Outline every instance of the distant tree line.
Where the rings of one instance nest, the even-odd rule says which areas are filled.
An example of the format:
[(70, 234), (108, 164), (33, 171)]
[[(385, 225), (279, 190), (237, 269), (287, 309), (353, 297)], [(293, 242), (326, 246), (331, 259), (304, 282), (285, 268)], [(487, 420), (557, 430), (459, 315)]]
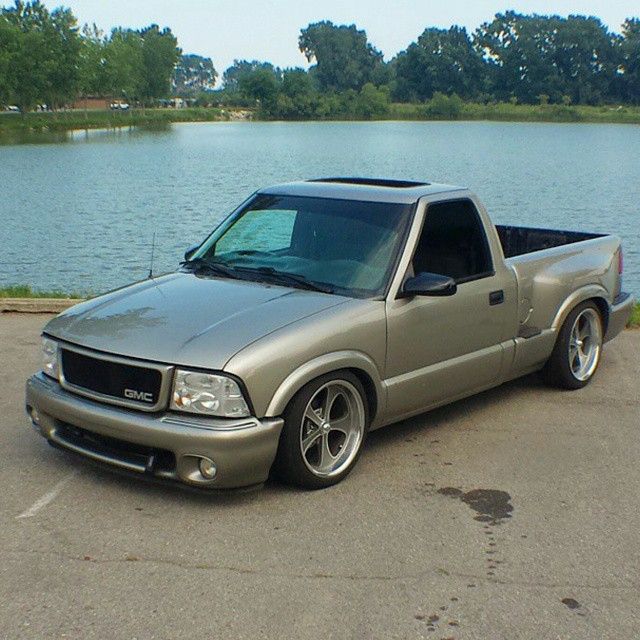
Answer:
[(510, 102), (526, 104), (573, 104), (640, 103), (640, 19), (626, 19), (621, 34), (612, 33), (596, 17), (524, 15), (508, 11), (483, 24), (471, 36), (464, 27), (454, 26), (448, 29), (427, 27), (419, 38), (389, 62), (368, 40), (365, 32), (354, 25), (336, 25), (328, 21), (311, 24), (300, 32), (299, 47), (312, 65), (307, 73), (302, 69), (279, 69), (265, 61), (237, 61), (223, 75), (223, 91), (227, 100), (256, 101), (267, 115), (290, 117), (324, 116), (328, 112), (346, 115), (373, 116), (384, 114), (389, 102), (429, 102), (432, 109), (456, 110), (459, 100), (483, 102)]
[(426, 28), (419, 38), (388, 62), (368, 39), (366, 32), (353, 25), (337, 25), (329, 21), (316, 22), (301, 30), (298, 45), (310, 65), (309, 71), (301, 68), (281, 69), (266, 61), (237, 60), (223, 73), (221, 90), (215, 88), (218, 75), (210, 58), (182, 54), (172, 30), (154, 25), (138, 30), (118, 28), (106, 35), (94, 25), (79, 28), (71, 10), (60, 8), (49, 12), (39, 0), (16, 0), (14, 5), (0, 9), (0, 104), (16, 104), (24, 112), (43, 102), (55, 109), (83, 96), (108, 96), (146, 104), (173, 95), (191, 98), (195, 103), (256, 108), (263, 117), (291, 118), (380, 117), (388, 111), (391, 102), (426, 102), (427, 108), (445, 113), (457, 109), (462, 101), (560, 105), (640, 104), (640, 19), (627, 18), (619, 34), (609, 30), (598, 18), (573, 15), (568, 17), (524, 15), (511, 11), (499, 14), (470, 34), (464, 27)]

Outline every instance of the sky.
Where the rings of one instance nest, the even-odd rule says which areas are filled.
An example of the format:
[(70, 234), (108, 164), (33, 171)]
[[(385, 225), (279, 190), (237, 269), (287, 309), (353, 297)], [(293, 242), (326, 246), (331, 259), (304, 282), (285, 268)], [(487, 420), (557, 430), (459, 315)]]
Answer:
[[(215, 68), (220, 74), (237, 59), (267, 60), (280, 67), (309, 66), (297, 46), (299, 31), (309, 23), (327, 19), (339, 24), (355, 24), (366, 31), (370, 41), (390, 59), (418, 37), (427, 26), (449, 27), (453, 24), (465, 26), (471, 31), (498, 12), (513, 9), (523, 13), (557, 14), (564, 15), (575, 13), (597, 16), (614, 31), (618, 31), (625, 17), (640, 16), (640, 2), (623, 0), (557, 0), (553, 1), (539, 0), (500, 2), (487, 0), (280, 0), (43, 0), (50, 9), (62, 5), (72, 9), (80, 23), (95, 23), (106, 32), (115, 26), (142, 27), (152, 23), (171, 27), (185, 53), (194, 53), (212, 58)], [(11, 0), (0, 0), (3, 5)]]

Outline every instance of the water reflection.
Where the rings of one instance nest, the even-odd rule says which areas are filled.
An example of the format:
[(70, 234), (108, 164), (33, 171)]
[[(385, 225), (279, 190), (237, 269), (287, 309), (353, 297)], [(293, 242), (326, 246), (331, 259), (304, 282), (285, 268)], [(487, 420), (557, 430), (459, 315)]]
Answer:
[(172, 124), (165, 122), (152, 122), (142, 125), (111, 128), (98, 128), (78, 129), (71, 131), (32, 130), (4, 130), (0, 129), (0, 146), (21, 145), (38, 145), (61, 144), (72, 142), (93, 141), (104, 141), (115, 142), (119, 141), (124, 137), (133, 138), (145, 136), (152, 134), (165, 134), (171, 132)]
[(29, 145), (52, 144), (59, 144), (71, 141), (72, 137), (70, 132), (44, 131), (29, 131), (19, 130), (13, 131), (9, 130), (0, 132), (0, 145), (4, 146), (9, 145)]
[(75, 314), (72, 307), (65, 315), (67, 319), (60, 322), (66, 324), (68, 320), (76, 320), (73, 329), (75, 335), (100, 337), (107, 336), (115, 338), (125, 337), (131, 332), (137, 332), (141, 329), (150, 328), (163, 323), (166, 319), (153, 314), (157, 311), (151, 307), (141, 307), (122, 312), (100, 315), (89, 315), (84, 317), (76, 318), (86, 312), (80, 308)]

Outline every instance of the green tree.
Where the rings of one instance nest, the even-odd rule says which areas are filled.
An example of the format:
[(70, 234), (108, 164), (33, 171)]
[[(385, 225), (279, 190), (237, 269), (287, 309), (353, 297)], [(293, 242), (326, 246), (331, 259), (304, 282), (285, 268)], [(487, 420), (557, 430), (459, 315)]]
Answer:
[(252, 71), (241, 75), (238, 82), (238, 89), (242, 97), (249, 101), (256, 102), (264, 113), (267, 115), (273, 114), (279, 90), (279, 79), (275, 72), (264, 67), (260, 67)]
[(301, 96), (307, 96), (313, 94), (315, 90), (315, 86), (311, 77), (304, 69), (298, 68), (289, 68), (282, 71), (282, 92), (288, 96), (293, 98)]
[(485, 84), (485, 64), (481, 55), (474, 47), (464, 27), (453, 26), (449, 29), (427, 28), (418, 39), (417, 43), (412, 43), (407, 50), (398, 55), (394, 65), (396, 78), (395, 95), (399, 100), (426, 100), (431, 98), (435, 92), (440, 92), (448, 95), (454, 93), (466, 98), (475, 97)]
[(6, 29), (11, 53), (4, 55), (7, 77), (3, 84), (11, 87), (12, 99), (23, 112), (34, 108), (38, 102), (44, 102), (55, 108), (72, 100), (77, 93), (80, 50), (81, 45), (75, 18), (69, 9), (57, 9), (50, 13), (39, 0), (27, 2), (16, 0), (14, 6), (0, 10), (0, 14), (14, 29)]
[(622, 39), (619, 44), (621, 56), (621, 62), (620, 66), (622, 87), (621, 94), (624, 100), (636, 104), (640, 103), (640, 19), (636, 18), (629, 18), (623, 23), (622, 34)]
[(85, 24), (82, 31), (79, 72), (79, 88), (81, 96), (101, 96), (107, 93), (105, 66), (105, 40), (104, 33), (94, 24), (90, 26)]
[(139, 34), (142, 41), (142, 78), (139, 90), (139, 96), (145, 104), (153, 98), (160, 98), (167, 97), (171, 90), (171, 80), (177, 63), (182, 52), (177, 45), (177, 40), (168, 27), (161, 30), (158, 26), (154, 24), (140, 31)]
[(558, 21), (555, 34), (555, 47), (554, 64), (558, 71), (563, 92), (571, 97), (574, 104), (597, 104), (608, 98), (618, 63), (615, 44), (616, 39), (598, 18), (574, 15)]
[(367, 83), (362, 88), (355, 102), (354, 114), (365, 119), (369, 119), (382, 117), (388, 113), (390, 100), (390, 93), (387, 86), (377, 87), (372, 83)]
[(455, 93), (449, 96), (437, 91), (426, 105), (425, 110), (425, 114), (431, 118), (454, 119), (458, 118), (462, 112), (463, 102), (461, 98)]
[(281, 92), (279, 99), (278, 113), (284, 117), (292, 117), (298, 119), (314, 117), (317, 107), (319, 96), (312, 78), (304, 69), (298, 68), (284, 69), (282, 73)]
[(112, 32), (104, 47), (104, 87), (106, 92), (113, 97), (124, 98), (131, 100), (141, 95), (144, 71), (143, 66), (142, 39), (138, 33), (129, 29), (116, 28)]
[(69, 9), (59, 8), (51, 12), (49, 20), (44, 20), (44, 25), (47, 53), (52, 63), (47, 65), (48, 69), (48, 75), (44, 97), (46, 103), (55, 108), (62, 106), (75, 99), (79, 91), (80, 75), (79, 76), (81, 50), (82, 44), (75, 16)]
[(23, 113), (33, 109), (39, 102), (43, 102), (46, 90), (47, 78), (46, 66), (38, 63), (38, 59), (42, 59), (46, 54), (46, 49), (42, 36), (34, 32), (27, 33), (21, 32), (15, 53), (11, 56), (8, 83), (11, 88), (10, 101), (16, 104)]
[(570, 16), (566, 18), (555, 16), (524, 15), (510, 11), (503, 14), (497, 14), (492, 22), (481, 25), (475, 35), (476, 46), (484, 53), (491, 65), (492, 90), (498, 99), (506, 100), (513, 96), (521, 102), (535, 104), (541, 94), (549, 95), (551, 102), (561, 102), (564, 95), (570, 96), (573, 103), (597, 103), (609, 95), (617, 67), (616, 48), (616, 39), (596, 17)]
[(15, 24), (9, 21), (4, 15), (0, 14), (0, 105), (9, 103), (13, 98), (15, 91), (15, 79), (16, 81), (14, 60), (20, 45), (21, 33)]
[(277, 69), (270, 63), (255, 60), (251, 61), (243, 60), (234, 60), (233, 65), (226, 69), (223, 75), (223, 86), (226, 92), (231, 94), (240, 92), (241, 78), (258, 70), (262, 69), (274, 74), (278, 73)]
[(520, 102), (533, 104), (539, 101), (538, 95), (547, 94), (552, 101), (558, 101), (564, 92), (558, 71), (554, 64), (556, 48), (555, 36), (561, 20), (558, 16), (528, 16), (509, 11), (503, 14), (497, 14), (492, 21), (482, 24), (475, 33), (475, 46), (485, 55), (489, 65), (488, 73), (493, 95), (500, 100), (508, 100), (513, 96)]
[(210, 58), (206, 58), (198, 55), (190, 54), (181, 56), (175, 68), (172, 80), (172, 88), (179, 96), (194, 96), (205, 92), (214, 90), (216, 80), (218, 75)]
[(369, 43), (365, 30), (358, 30), (355, 25), (336, 25), (328, 20), (311, 24), (301, 31), (299, 39), (299, 47), (309, 62), (317, 63), (310, 71), (316, 78), (321, 89), (331, 91), (344, 91), (348, 89), (360, 90), (367, 83), (372, 81), (375, 69), (383, 64), (383, 55)]

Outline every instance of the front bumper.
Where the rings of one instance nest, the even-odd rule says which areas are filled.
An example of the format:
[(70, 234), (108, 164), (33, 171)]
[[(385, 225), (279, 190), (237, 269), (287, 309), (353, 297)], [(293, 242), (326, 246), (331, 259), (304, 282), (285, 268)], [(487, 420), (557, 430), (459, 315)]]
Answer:
[(631, 294), (622, 292), (618, 295), (610, 307), (606, 333), (603, 341), (607, 342), (616, 337), (624, 329), (628, 322), (634, 307), (635, 301)]
[[(235, 420), (203, 418), (168, 412), (151, 414), (103, 404), (80, 397), (62, 389), (57, 382), (40, 373), (31, 377), (26, 384), (26, 407), (35, 427), (53, 445), (130, 472), (136, 472), (204, 488), (230, 488), (254, 485), (266, 480), (275, 457), (283, 422), (282, 418), (258, 419), (252, 417)], [(215, 463), (216, 477), (207, 480), (199, 471), (200, 458), (207, 458)]]

